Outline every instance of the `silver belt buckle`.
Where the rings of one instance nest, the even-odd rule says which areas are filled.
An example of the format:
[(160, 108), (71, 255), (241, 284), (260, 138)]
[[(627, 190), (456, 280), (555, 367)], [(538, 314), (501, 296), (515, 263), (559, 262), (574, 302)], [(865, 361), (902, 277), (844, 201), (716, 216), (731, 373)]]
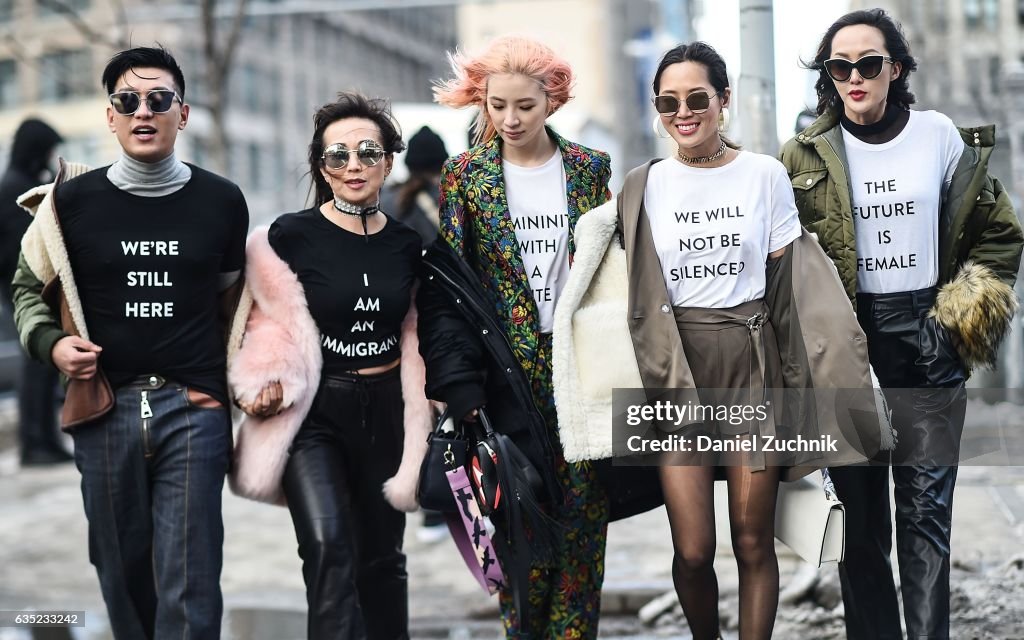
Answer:
[(758, 312), (746, 320), (746, 325), (750, 331), (754, 330), (761, 327), (765, 322), (767, 318), (766, 314), (762, 312)]

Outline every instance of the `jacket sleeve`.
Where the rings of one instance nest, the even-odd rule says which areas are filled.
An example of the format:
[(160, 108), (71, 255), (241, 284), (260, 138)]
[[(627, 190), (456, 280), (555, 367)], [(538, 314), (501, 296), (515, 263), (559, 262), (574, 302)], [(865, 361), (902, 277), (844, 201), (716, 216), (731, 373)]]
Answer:
[[(269, 244), (265, 227), (253, 231), (247, 244), (245, 282), (233, 324), (232, 336), (244, 325), (240, 346), (229, 356), (227, 376), (232, 395), (238, 401), (251, 403), (267, 384), (276, 381), (281, 384), (284, 408), (302, 404), (314, 395), (319, 381), (322, 362), (319, 331), (307, 308), (304, 291), (297, 277)], [(307, 403), (302, 410), (303, 416), (309, 407)]]
[(486, 404), (485, 386), (486, 372), (483, 347), (469, 323), (452, 303), (435, 279), (424, 279), (417, 295), (419, 348), (426, 367), (426, 394), (428, 398), (447, 403), (449, 411), (453, 418), (461, 418), (472, 410)]
[(603, 204), (612, 198), (612, 193), (609, 186), (612, 171), (610, 157), (607, 153), (600, 153), (601, 160), (601, 164), (598, 175), (598, 185), (600, 189), (599, 195), (595, 204), (595, 208)]
[(254, 305), (247, 321), (242, 345), (229, 363), (228, 380), (234, 400), (246, 403), (252, 403), (265, 386), (274, 381), (281, 382), (283, 400), (282, 407), (288, 407), (293, 404), (297, 396), (308, 391), (308, 382), (304, 373), (307, 367), (303, 359), (303, 351), (286, 328), (263, 312), (258, 306)]
[(472, 224), (472, 220), (467, 219), (465, 204), (465, 197), (460, 184), (460, 177), (464, 168), (459, 165), (459, 157), (448, 158), (442, 169), (440, 180), (439, 209), (440, 237), (451, 246), (459, 257), (465, 259), (466, 223)]
[(42, 296), (44, 285), (30, 268), (23, 254), (19, 254), (18, 262), (12, 282), (12, 296), (14, 308), (14, 317), (22, 346), (31, 357), (46, 364), (53, 364), (51, 352), (56, 342), (68, 335), (61, 327), (59, 320)]
[(1012, 286), (1015, 281), (1020, 263), (1024, 237), (1022, 230), (1008, 193), (997, 178), (988, 176), (972, 216), (971, 226), (978, 230), (971, 244), (966, 259), (990, 268), (1004, 283)]

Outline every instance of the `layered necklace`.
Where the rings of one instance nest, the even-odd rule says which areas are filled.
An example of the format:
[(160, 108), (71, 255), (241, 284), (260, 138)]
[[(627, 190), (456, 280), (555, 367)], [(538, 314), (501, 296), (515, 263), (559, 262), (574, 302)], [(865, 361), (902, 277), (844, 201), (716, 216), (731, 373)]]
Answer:
[(348, 202), (336, 196), (333, 201), (334, 210), (346, 215), (356, 216), (361, 219), (365, 239), (368, 243), (367, 217), (379, 212), (379, 201), (371, 205), (364, 207)]
[(684, 155), (681, 150), (677, 150), (677, 158), (685, 164), (706, 164), (714, 161), (720, 158), (725, 154), (727, 147), (725, 141), (720, 139), (720, 144), (717, 150), (712, 154), (703, 156), (691, 157)]

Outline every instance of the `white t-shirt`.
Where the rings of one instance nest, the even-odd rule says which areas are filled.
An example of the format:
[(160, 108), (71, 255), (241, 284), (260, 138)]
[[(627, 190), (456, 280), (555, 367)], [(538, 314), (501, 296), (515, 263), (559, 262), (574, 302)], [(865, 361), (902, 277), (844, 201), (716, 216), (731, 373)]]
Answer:
[(647, 180), (644, 201), (672, 306), (707, 308), (728, 308), (765, 296), (765, 266), (768, 254), (785, 247), (800, 235), (801, 230), (790, 179), (782, 164), (771, 156), (741, 151), (733, 161), (722, 167), (700, 168), (687, 166), (672, 158), (653, 164)]
[(938, 279), (938, 219), (943, 196), (963, 151), (964, 144), (956, 127), (948, 117), (935, 111), (911, 111), (909, 120), (903, 131), (891, 141), (880, 144), (864, 143), (843, 129), (843, 136), (848, 161), (857, 254), (858, 291), (870, 293), (890, 293), (916, 290), (934, 286)]
[(565, 175), (560, 151), (556, 151), (552, 158), (540, 166), (527, 168), (503, 161), (503, 171), (510, 216), (516, 233), (516, 239), (530, 285), (537, 305), (541, 333), (552, 332), (555, 304), (569, 276), (569, 230)]

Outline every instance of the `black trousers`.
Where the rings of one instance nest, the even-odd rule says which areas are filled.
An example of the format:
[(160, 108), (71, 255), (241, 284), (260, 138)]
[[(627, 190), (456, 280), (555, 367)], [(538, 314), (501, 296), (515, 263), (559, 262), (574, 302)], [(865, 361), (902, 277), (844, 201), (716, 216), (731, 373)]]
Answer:
[(63, 452), (65, 448), (61, 441), (57, 424), (57, 398), (58, 372), (54, 367), (37, 362), (22, 352), (21, 357), (20, 379), (18, 385), (19, 407), (19, 434), (22, 458), (31, 457), (31, 454), (44, 451), (53, 452)]
[(292, 444), (282, 483), (297, 536), (308, 600), (308, 639), (313, 640), (399, 640), (408, 638), (408, 593), (405, 555), (402, 551), (406, 515), (391, 508), (382, 495), (382, 483), (396, 472), (401, 458), (403, 439), (403, 408), (399, 368), (376, 376), (324, 377), (311, 411)]
[[(952, 503), (966, 402), (964, 369), (947, 332), (926, 316), (934, 303), (935, 288), (897, 294), (858, 294), (858, 318), (867, 335), (870, 360), (891, 408), (899, 443), (891, 458), (896, 514), (896, 537), (907, 637), (914, 639), (949, 638), (949, 588)], [(892, 543), (892, 526), (889, 498), (889, 464), (829, 469), (837, 491), (846, 508), (846, 554), (840, 570), (848, 639), (854, 640), (901, 639), (898, 602), (889, 559)]]

